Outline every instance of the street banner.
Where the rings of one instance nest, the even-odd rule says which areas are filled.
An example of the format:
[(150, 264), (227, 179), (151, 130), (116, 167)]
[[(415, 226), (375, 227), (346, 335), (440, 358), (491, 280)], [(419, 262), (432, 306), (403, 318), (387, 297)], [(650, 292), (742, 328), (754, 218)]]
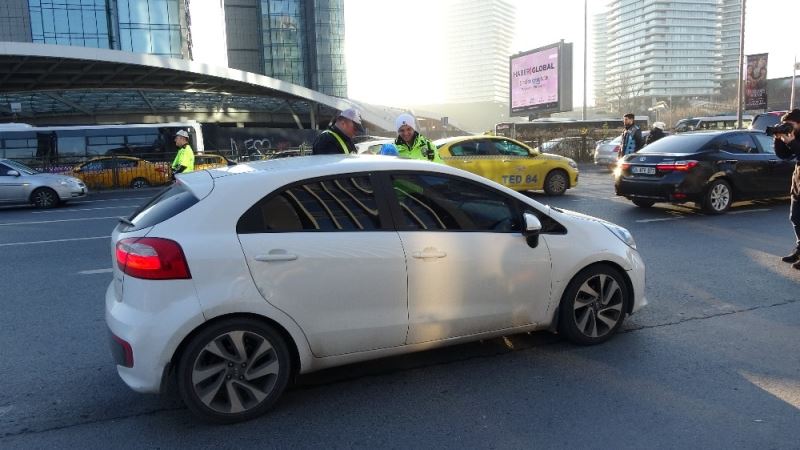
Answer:
[(764, 54), (747, 55), (745, 93), (745, 110), (758, 110), (767, 108), (767, 73), (768, 53), (762, 53)]

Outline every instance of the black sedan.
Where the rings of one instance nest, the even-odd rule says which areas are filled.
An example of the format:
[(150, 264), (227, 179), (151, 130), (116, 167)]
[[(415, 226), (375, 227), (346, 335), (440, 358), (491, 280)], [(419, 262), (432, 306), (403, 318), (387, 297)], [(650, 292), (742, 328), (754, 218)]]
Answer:
[(692, 201), (709, 213), (718, 214), (726, 212), (734, 201), (787, 196), (795, 161), (783, 161), (775, 155), (772, 138), (759, 131), (735, 130), (730, 131), (696, 132), (668, 136), (622, 159), (615, 173), (615, 187), (617, 195), (624, 196), (639, 207), (649, 207), (658, 202), (684, 203)]

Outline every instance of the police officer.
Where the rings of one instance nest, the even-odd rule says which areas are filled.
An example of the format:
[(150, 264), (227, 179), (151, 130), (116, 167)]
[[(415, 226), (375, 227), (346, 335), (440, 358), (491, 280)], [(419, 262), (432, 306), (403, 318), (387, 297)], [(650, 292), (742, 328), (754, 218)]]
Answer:
[(635, 116), (631, 113), (623, 115), (623, 122), (625, 129), (622, 134), (621, 139), (621, 150), (623, 155), (626, 155), (637, 152), (643, 147), (645, 143), (640, 128), (635, 123)]
[(361, 116), (358, 110), (351, 108), (343, 111), (337, 116), (334, 124), (320, 134), (313, 143), (312, 150), (312, 155), (327, 154), (340, 154), (357, 153), (353, 140), (357, 133), (364, 131)]
[(178, 149), (176, 156), (171, 166), (174, 174), (181, 173), (186, 173), (194, 171), (194, 154), (189, 142), (189, 134), (184, 130), (179, 130), (175, 136), (175, 144)]
[(416, 130), (416, 123), (414, 117), (406, 112), (398, 116), (395, 122), (395, 126), (398, 132), (398, 137), (395, 142), (398, 154), (401, 157), (425, 160), (441, 163), (443, 162), (439, 155), (437, 147), (428, 139), (420, 134)]
[(800, 270), (800, 109), (792, 109), (781, 118), (783, 123), (791, 124), (793, 128), (793, 132), (784, 134), (775, 133), (774, 138), (775, 154), (782, 159), (795, 159), (795, 167), (792, 178), (790, 192), (791, 199), (790, 208), (790, 220), (793, 226), (796, 238), (795, 247), (794, 251), (790, 254), (782, 257), (783, 262), (792, 263), (792, 268)]

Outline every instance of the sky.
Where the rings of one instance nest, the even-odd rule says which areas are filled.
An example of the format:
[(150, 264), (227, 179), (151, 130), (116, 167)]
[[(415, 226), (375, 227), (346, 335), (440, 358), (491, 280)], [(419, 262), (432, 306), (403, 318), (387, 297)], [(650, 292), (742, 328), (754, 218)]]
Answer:
[[(349, 97), (371, 103), (398, 106), (433, 104), (443, 101), (443, 82), (440, 75), (444, 38), (441, 28), (444, 8), (442, 0), (344, 0), (345, 12), (345, 38)], [(579, 108), (583, 98), (583, 43), (584, 39), (583, 0), (510, 0), (516, 7), (518, 19), (512, 50), (512, 54), (564, 40), (573, 43), (573, 93), (574, 107)], [(769, 53), (768, 78), (791, 77), (795, 55), (800, 56), (800, 23), (797, 19), (797, 0), (748, 0), (745, 21), (745, 54)], [(601, 10), (608, 0), (588, 0), (589, 20), (588, 104), (592, 105), (592, 15)]]

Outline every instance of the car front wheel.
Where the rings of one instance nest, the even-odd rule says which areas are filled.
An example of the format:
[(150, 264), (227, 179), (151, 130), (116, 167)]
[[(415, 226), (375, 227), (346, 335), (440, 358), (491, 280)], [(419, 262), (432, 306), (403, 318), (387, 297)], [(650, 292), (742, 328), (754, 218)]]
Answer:
[(546, 194), (553, 196), (563, 195), (566, 191), (569, 185), (569, 180), (567, 174), (562, 170), (552, 170), (546, 177), (544, 183), (544, 190)]
[(44, 209), (53, 208), (58, 205), (60, 200), (57, 193), (53, 189), (47, 188), (37, 188), (31, 195), (31, 201), (36, 207)]
[(627, 309), (627, 305), (631, 302), (630, 294), (622, 274), (618, 270), (603, 264), (589, 267), (578, 273), (569, 284), (562, 298), (559, 309), (559, 331), (574, 343), (582, 345), (591, 345), (603, 342), (610, 338), (622, 325)]
[(180, 357), (177, 369), (177, 384), (181, 397), (189, 409), (202, 419), (217, 423), (232, 423), (252, 419), (266, 412), (276, 401), (288, 384), (291, 368), (291, 361), (286, 343), (281, 335), (270, 325), (248, 318), (236, 318), (223, 321), (206, 328), (192, 338)]
[(713, 181), (708, 187), (705, 192), (702, 204), (702, 208), (708, 213), (713, 214), (721, 214), (726, 212), (731, 206), (733, 199), (731, 188), (729, 183), (721, 179)]

